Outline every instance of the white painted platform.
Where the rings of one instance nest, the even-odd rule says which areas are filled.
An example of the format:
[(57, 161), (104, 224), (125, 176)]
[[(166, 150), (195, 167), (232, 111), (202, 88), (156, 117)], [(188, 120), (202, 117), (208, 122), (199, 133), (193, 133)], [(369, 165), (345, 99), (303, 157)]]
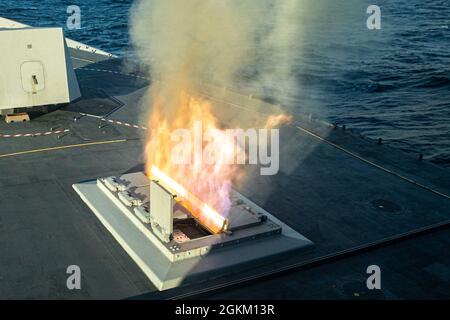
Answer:
[(96, 180), (73, 185), (74, 189), (102, 223), (150, 280), (160, 291), (191, 283), (205, 281), (222, 275), (238, 273), (245, 269), (250, 269), (269, 262), (278, 260), (295, 250), (301, 250), (311, 247), (313, 243), (262, 209), (260, 210), (272, 221), (282, 226), (282, 234), (271, 237), (248, 241), (241, 244), (214, 250), (205, 255), (179, 261), (171, 262), (149, 238), (136, 225), (97, 185)]

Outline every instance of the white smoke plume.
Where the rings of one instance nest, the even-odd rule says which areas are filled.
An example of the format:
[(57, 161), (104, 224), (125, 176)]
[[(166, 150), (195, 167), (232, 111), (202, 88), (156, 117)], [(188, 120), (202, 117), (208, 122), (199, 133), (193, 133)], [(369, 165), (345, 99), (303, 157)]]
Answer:
[(298, 46), (301, 38), (300, 15), (307, 1), (303, 0), (138, 0), (131, 11), (131, 38), (141, 62), (149, 67), (152, 77), (161, 81), (161, 89), (166, 97), (167, 112), (170, 112), (170, 97), (177, 88), (182, 87), (195, 90), (195, 84), (201, 81), (212, 82), (262, 95), (272, 92), (286, 92), (296, 85), (291, 68), (295, 57), (298, 56)]

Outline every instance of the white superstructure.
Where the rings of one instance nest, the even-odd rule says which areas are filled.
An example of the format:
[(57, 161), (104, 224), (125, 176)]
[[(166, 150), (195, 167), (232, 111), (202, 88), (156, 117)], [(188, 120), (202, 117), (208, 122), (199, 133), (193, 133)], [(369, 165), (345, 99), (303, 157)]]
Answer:
[(18, 28), (16, 29), (0, 29), (0, 110), (11, 110), (17, 108), (24, 108), (67, 103), (79, 98), (81, 94), (66, 43), (62, 28)]

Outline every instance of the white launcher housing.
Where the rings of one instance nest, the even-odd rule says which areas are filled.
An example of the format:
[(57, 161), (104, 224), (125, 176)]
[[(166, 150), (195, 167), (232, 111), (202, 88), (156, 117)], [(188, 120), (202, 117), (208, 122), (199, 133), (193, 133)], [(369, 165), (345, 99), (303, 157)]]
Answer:
[(22, 28), (20, 29), (0, 29), (0, 113), (17, 108), (23, 108), (68, 103), (82, 96), (79, 87), (68, 50), (62, 28)]

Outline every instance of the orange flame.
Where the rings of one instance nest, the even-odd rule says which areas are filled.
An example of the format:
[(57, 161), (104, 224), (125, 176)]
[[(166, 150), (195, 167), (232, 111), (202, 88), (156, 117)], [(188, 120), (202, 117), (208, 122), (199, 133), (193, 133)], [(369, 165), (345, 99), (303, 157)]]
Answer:
[[(155, 101), (154, 108), (150, 118), (150, 135), (144, 151), (147, 159), (146, 170), (148, 176), (156, 179), (164, 174), (177, 184), (172, 184), (172, 190), (185, 202), (191, 203), (192, 207), (188, 208), (195, 217), (212, 231), (218, 232), (224, 228), (224, 218), (219, 218), (227, 215), (231, 204), (230, 196), (232, 181), (239, 176), (239, 169), (234, 160), (238, 147), (232, 137), (227, 136), (225, 130), (219, 129), (217, 120), (212, 113), (210, 103), (203, 99), (193, 97), (182, 91), (177, 98), (177, 104), (172, 113), (164, 116), (162, 113), (163, 107), (159, 101)], [(180, 129), (194, 138), (187, 141), (174, 141)], [(220, 161), (208, 162), (206, 150), (214, 155), (214, 159), (220, 159)], [(198, 132), (209, 139), (202, 139), (196, 142)]]
[(182, 186), (154, 166), (151, 169), (152, 176), (158, 179), (167, 188), (181, 199), (179, 203), (191, 212), (192, 215), (205, 227), (210, 231), (215, 234), (226, 230), (228, 226), (228, 220), (188, 191)]
[[(226, 217), (231, 206), (231, 201), (230, 197), (232, 182), (237, 181), (243, 177), (241, 169), (236, 163), (236, 157), (246, 155), (245, 150), (237, 144), (234, 136), (227, 134), (227, 130), (220, 129), (218, 122), (212, 112), (212, 107), (209, 101), (201, 98), (193, 97), (185, 91), (180, 91), (171, 103), (163, 103), (158, 95), (154, 95), (153, 110), (150, 117), (149, 124), (150, 132), (145, 149), (147, 176), (153, 179), (162, 180), (171, 191), (178, 196), (180, 204), (186, 207), (199, 222), (213, 233), (225, 232), (228, 222)], [(269, 116), (266, 121), (265, 127), (269, 129), (291, 121), (292, 116), (283, 114)], [(187, 133), (189, 139), (183, 140)], [(207, 161), (212, 158), (216, 161)]]

